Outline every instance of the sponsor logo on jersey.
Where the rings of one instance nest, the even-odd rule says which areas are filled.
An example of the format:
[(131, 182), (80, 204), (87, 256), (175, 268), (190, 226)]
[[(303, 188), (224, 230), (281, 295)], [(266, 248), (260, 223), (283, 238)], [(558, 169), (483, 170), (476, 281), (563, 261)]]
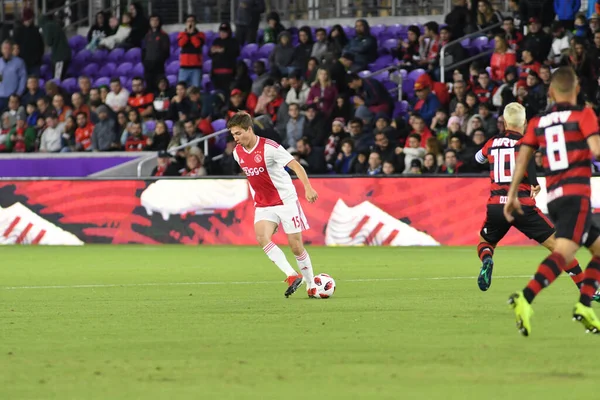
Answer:
[(539, 120), (538, 125), (539, 128), (543, 128), (560, 123), (566, 123), (571, 115), (571, 111), (557, 111), (541, 117)]
[(260, 174), (265, 172), (265, 169), (262, 167), (253, 167), (255, 168), (249, 167), (243, 167), (242, 169), (247, 176), (256, 176)]

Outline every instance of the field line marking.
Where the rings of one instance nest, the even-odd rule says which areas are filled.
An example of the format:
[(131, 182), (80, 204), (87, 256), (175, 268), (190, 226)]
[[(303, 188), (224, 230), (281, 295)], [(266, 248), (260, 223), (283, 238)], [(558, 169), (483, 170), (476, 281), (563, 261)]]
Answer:
[[(55, 289), (102, 288), (125, 287), (140, 287), (163, 286), (191, 286), (214, 285), (256, 285), (281, 283), (281, 281), (233, 281), (229, 282), (225, 281), (208, 281), (204, 282), (168, 282), (146, 283), (103, 284), (58, 285), (38, 286), (6, 286), (0, 287), (0, 290), (21, 290), (44, 289)], [(462, 276), (450, 277), (433, 277), (393, 278), (353, 279), (339, 280), (339, 282), (357, 283), (366, 282), (385, 282), (408, 281), (448, 280), (455, 280), (476, 279), (478, 276)], [(532, 275), (514, 275), (510, 276), (494, 276), (495, 279), (506, 279), (531, 278)]]

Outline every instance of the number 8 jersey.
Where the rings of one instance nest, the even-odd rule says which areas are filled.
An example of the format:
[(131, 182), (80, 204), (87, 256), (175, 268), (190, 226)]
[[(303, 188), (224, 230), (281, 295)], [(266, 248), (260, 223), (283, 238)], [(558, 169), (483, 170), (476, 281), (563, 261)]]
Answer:
[(592, 109), (568, 104), (555, 104), (529, 122), (525, 135), (520, 144), (538, 149), (543, 155), (543, 165), (545, 172), (549, 202), (563, 196), (577, 196), (590, 198), (591, 194), (590, 181), (592, 170), (591, 164), (592, 156), (587, 141), (588, 137), (599, 133), (598, 120), (596, 115)]
[[(517, 132), (507, 130), (503, 135), (499, 135), (490, 139), (476, 155), (477, 162), (483, 164), (488, 160), (490, 167), (491, 190), (488, 204), (502, 204), (506, 203), (507, 196), (509, 191), (516, 163), (516, 158), (519, 146), (523, 136)], [(523, 205), (535, 206), (535, 199), (531, 198), (531, 185), (537, 186), (538, 184), (536, 177), (534, 161), (532, 159), (524, 177), (519, 186), (518, 196), (520, 201)]]

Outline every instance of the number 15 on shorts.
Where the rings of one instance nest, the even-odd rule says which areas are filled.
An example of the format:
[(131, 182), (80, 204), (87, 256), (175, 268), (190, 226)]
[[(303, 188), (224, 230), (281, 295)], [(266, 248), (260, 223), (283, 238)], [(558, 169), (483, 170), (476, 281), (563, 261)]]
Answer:
[(292, 218), (292, 222), (295, 228), (301, 228), (301, 221), (299, 216), (296, 216)]

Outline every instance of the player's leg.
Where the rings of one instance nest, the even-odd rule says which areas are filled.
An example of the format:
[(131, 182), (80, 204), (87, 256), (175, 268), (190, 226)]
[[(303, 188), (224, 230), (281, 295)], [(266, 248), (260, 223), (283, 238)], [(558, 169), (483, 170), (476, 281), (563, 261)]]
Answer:
[(494, 251), (497, 244), (506, 234), (512, 225), (504, 218), (502, 205), (487, 205), (486, 219), (480, 232), (480, 240), (477, 248), (477, 252), (482, 264), (478, 278), (478, 285), (481, 291), (487, 291), (491, 285), (494, 264), (493, 259)]
[(293, 204), (289, 204), (279, 207), (277, 211), (282, 222), (282, 226), (288, 237), (288, 243), (297, 260), (298, 267), (303, 276), (308, 288), (308, 295), (311, 296), (316, 292), (313, 287), (314, 276), (312, 264), (310, 257), (303, 244), (302, 231), (309, 229), (308, 223), (299, 202)]
[(257, 240), (263, 249), (268, 258), (286, 275), (286, 282), (288, 283), (288, 287), (291, 286), (298, 277), (298, 273), (294, 270), (286, 258), (282, 250), (271, 241), (272, 237), (278, 226), (278, 216), (270, 210), (265, 208), (256, 209), (255, 216), (255, 222), (254, 227)]
[(591, 302), (594, 295), (598, 288), (600, 277), (600, 230), (596, 225), (591, 222), (591, 211), (588, 216), (590, 225), (584, 245), (589, 249), (592, 254), (592, 258), (589, 263), (584, 273), (584, 278), (581, 290), (579, 302), (575, 305), (573, 313), (574, 319), (582, 323), (588, 332), (600, 333), (600, 321), (591, 307)]
[[(555, 228), (551, 221), (544, 215), (538, 207), (534, 206), (523, 206), (524, 214), (517, 217), (512, 225), (528, 237), (536, 241), (547, 249), (552, 253), (556, 246)], [(578, 261), (575, 258), (572, 262), (567, 264), (564, 270), (571, 278), (579, 289), (584, 276)]]

